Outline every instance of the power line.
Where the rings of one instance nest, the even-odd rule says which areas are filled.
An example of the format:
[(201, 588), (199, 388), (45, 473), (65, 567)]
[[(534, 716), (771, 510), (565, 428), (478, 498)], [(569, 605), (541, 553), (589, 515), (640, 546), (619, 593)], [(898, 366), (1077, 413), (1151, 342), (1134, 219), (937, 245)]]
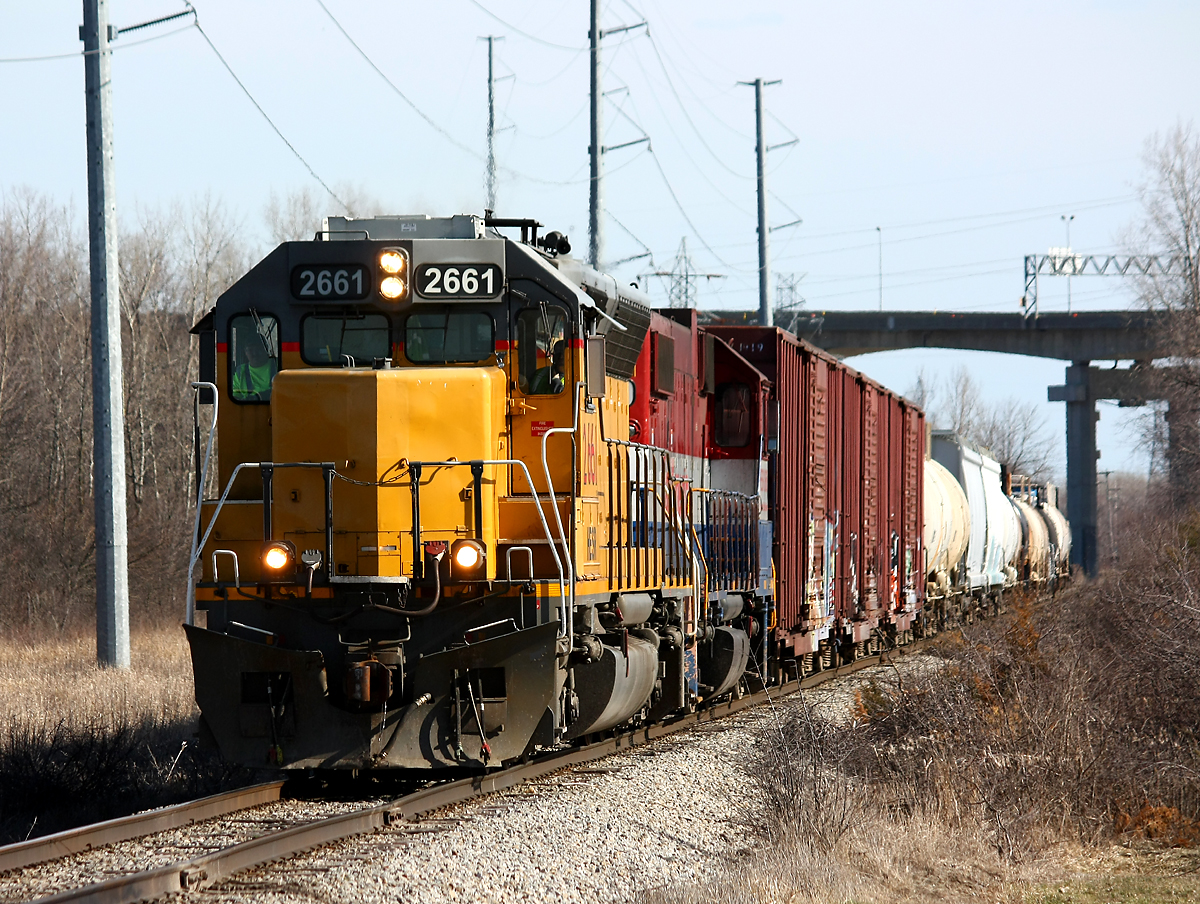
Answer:
[[(949, 275), (944, 277), (893, 284), (892, 289), (913, 287), (966, 279), (979, 278), (986, 276), (1012, 274), (1012, 267), (1007, 268), (964, 274)], [(808, 302), (817, 302), (827, 299), (864, 294), (875, 291), (870, 288), (833, 293), (809, 298)]]
[[(11, 63), (24, 63), (50, 61), (86, 57), (99, 52), (97, 51), (77, 51), (70, 53), (28, 57), (6, 58), (0, 58), (0, 64)], [(127, 49), (144, 44), (162, 40), (189, 30), (194, 26), (190, 24), (183, 27), (155, 36), (114, 46), (110, 44), (108, 50), (113, 51)]]
[[(684, 155), (708, 185), (723, 199), (733, 207), (748, 216), (754, 216), (751, 212), (744, 209), (735, 201), (723, 192), (709, 177), (688, 151), (687, 144), (675, 130), (671, 122), (657, 96), (649, 84), (649, 76), (639, 60), (635, 55), (635, 61), (647, 80), (647, 86), (650, 90), (651, 97), (662, 114), (663, 120), (671, 133), (678, 143)], [(725, 168), (736, 175), (740, 175), (725, 166)], [(709, 148), (710, 155), (715, 153)]]
[[(485, 161), (485, 156), (459, 140), (435, 121), (416, 105), (374, 62), (350, 35), (328, 8), (322, 0), (315, 0), (335, 26), (363, 59), (404, 102), (423, 120), (433, 129), (455, 147), (480, 161)], [(506, 166), (501, 165), (497, 167), (515, 177), (544, 185), (561, 186), (579, 183), (575, 181), (547, 180), (520, 172)]]
[(549, 41), (529, 33), (503, 20), (477, 0), (468, 0), (475, 6), (494, 20), (520, 35), (539, 44), (561, 50), (582, 52), (589, 48), (564, 45)]
[(194, 26), (243, 92), (277, 135), (313, 177), (334, 200), (338, 202), (347, 213), (352, 213), (350, 206), (334, 192), (286, 137), (254, 97), (210, 39), (200, 25), (197, 13)]
[(534, 82), (521, 79), (514, 73), (514, 77), (523, 84), (532, 87), (543, 87), (546, 85), (556, 83), (575, 63), (584, 53), (586, 49), (580, 49), (558, 72), (544, 80)]
[(734, 269), (719, 255), (715, 252), (697, 228), (685, 210), (670, 182), (651, 144), (648, 149), (658, 171), (677, 209), (696, 237), (710, 254), (724, 266)]
[[(615, 224), (645, 250), (646, 255), (638, 255), (638, 259), (644, 256), (649, 256), (652, 267), (654, 263), (653, 253), (649, 246), (635, 234), (609, 210), (605, 211), (607, 217), (613, 220)], [(629, 260), (635, 259), (631, 257)]]
[[(996, 228), (1039, 219), (1052, 213), (1057, 213), (1062, 204), (1051, 208), (1035, 208), (1030, 210), (1040, 210), (1040, 213), (960, 229), (909, 236), (891, 240), (892, 244), (905, 243), (959, 234), (965, 232)], [(901, 229), (945, 223), (961, 222), (1007, 215), (1001, 213), (929, 221), (892, 227), (884, 225), (883, 229)], [(817, 256), (876, 247), (874, 242), (803, 252), (797, 256)], [(874, 233), (876, 227), (870, 227), (831, 233), (805, 236), (810, 239)], [(1133, 195), (1116, 200), (1100, 202), (1085, 206), (1076, 206), (1080, 210), (1089, 210), (1112, 206), (1118, 206), (1133, 200)], [(744, 247), (753, 243), (738, 243), (721, 247)]]
[(649, 28), (646, 28), (646, 36), (666, 79), (668, 85), (685, 118), (702, 145), (705, 149), (722, 168), (736, 177), (749, 181), (753, 180), (754, 176), (749, 176), (738, 172), (727, 165), (708, 143), (700, 129), (695, 124), (683, 103), (681, 98), (667, 70), (662, 56)]

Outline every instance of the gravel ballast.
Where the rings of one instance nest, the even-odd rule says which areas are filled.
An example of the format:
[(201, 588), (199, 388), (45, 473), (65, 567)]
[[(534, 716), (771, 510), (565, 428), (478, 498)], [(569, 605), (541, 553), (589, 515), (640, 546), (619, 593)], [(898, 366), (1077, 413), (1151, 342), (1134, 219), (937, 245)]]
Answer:
[[(732, 858), (756, 843), (745, 823), (758, 810), (744, 769), (763, 724), (782, 715), (767, 705), (517, 788), (446, 809), (419, 821), (333, 845), (281, 864), (264, 867), (184, 898), (196, 902), (432, 902), (508, 902), (513, 901), (616, 902), (633, 900), (649, 888), (695, 883), (717, 875)], [(806, 697), (831, 713), (848, 712), (857, 686), (872, 679), (887, 680), (891, 666), (867, 669), (850, 678), (804, 692)], [(774, 705), (787, 708), (799, 697), (795, 695)], [(902, 668), (917, 665), (913, 656)]]
[[(177, 901), (332, 902), (629, 901), (651, 888), (703, 882), (724, 870), (729, 861), (757, 843), (748, 826), (758, 811), (745, 765), (754, 759), (753, 746), (768, 727), (801, 698), (799, 694), (492, 795), (438, 811), (423, 818), (238, 875), (218, 885), (179, 896)], [(285, 800), (193, 826), (114, 845), (0, 876), (0, 904), (44, 897), (134, 871), (175, 863), (279, 829), (361, 808), (370, 802)], [(894, 669), (889, 666), (870, 669), (803, 693), (830, 716), (849, 718), (855, 689), (871, 679), (886, 681)], [(903, 659), (902, 671), (921, 667), (922, 655)]]

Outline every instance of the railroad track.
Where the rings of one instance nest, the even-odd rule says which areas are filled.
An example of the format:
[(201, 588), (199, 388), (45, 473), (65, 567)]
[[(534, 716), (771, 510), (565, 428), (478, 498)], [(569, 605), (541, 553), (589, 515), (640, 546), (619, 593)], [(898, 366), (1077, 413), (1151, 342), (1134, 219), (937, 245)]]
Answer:
[[(235, 874), (355, 836), (366, 835), (452, 805), (511, 788), (567, 768), (590, 762), (767, 703), (770, 696), (781, 696), (817, 686), (922, 649), (926, 640), (890, 652), (868, 657), (760, 692), (732, 699), (664, 725), (649, 726), (584, 746), (554, 753), (498, 771), (437, 784), (389, 801), (270, 830), (251, 838), (214, 849), (190, 858), (139, 871), (135, 870), (96, 883), (35, 899), (35, 904), (66, 902), (118, 904), (155, 900), (176, 892), (203, 889)], [(39, 864), (162, 832), (187, 827), (281, 801), (284, 782), (276, 781), (0, 848), (0, 873), (8, 874)]]

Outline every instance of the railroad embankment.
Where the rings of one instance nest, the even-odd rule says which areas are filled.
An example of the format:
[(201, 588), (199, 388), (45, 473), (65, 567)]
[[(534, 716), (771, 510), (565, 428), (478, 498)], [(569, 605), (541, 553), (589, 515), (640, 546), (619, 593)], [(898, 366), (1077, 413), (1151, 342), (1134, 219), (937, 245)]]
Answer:
[(758, 757), (746, 770), (754, 792), (745, 816), (759, 842), (705, 886), (668, 888), (647, 898), (655, 904), (694, 902), (963, 900), (1041, 902), (1200, 900), (1200, 743), (1200, 529), (1146, 522), (1125, 556), (1131, 565), (1047, 598), (1013, 600), (1006, 615), (941, 637), (928, 664), (892, 674), (857, 690), (849, 714), (801, 704), (780, 724), (763, 724)]
[(212, 752), (198, 749), (193, 738), (196, 722), (190, 663), (182, 632), (177, 628), (143, 629), (134, 637), (132, 669), (125, 671), (99, 669), (95, 662), (95, 638), (85, 633), (0, 639), (0, 818), (0, 843), (7, 843), (210, 793), (250, 781), (245, 771), (222, 765)]

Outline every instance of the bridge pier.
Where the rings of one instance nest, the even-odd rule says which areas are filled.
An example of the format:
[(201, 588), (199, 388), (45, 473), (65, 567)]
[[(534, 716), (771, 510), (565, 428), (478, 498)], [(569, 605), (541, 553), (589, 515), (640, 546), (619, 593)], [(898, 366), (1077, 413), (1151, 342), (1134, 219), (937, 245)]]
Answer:
[(1098, 568), (1097, 531), (1098, 527), (1096, 422), (1098, 418), (1091, 383), (1091, 369), (1087, 360), (1077, 360), (1067, 367), (1065, 385), (1049, 387), (1048, 401), (1066, 401), (1067, 493), (1067, 511), (1072, 533), (1071, 563), (1080, 566), (1089, 577), (1095, 576)]

